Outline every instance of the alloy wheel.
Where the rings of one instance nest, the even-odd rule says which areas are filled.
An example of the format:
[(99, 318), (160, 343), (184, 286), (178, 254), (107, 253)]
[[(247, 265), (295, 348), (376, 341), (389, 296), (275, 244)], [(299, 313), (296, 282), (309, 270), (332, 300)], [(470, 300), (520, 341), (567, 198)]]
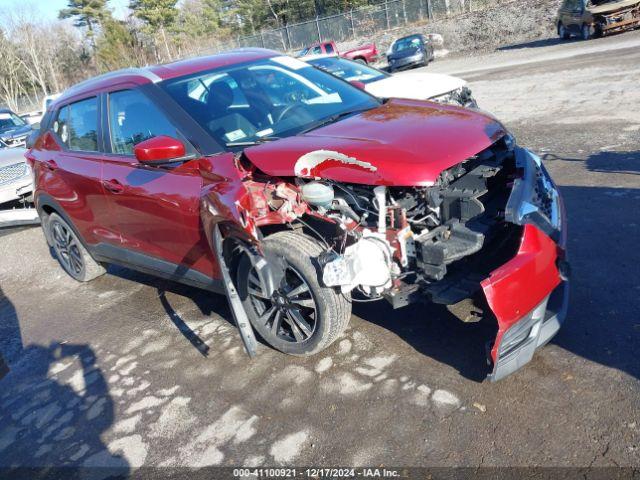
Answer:
[(262, 323), (276, 337), (287, 342), (302, 343), (309, 339), (314, 333), (317, 322), (317, 307), (310, 288), (308, 284), (301, 275), (291, 266), (287, 266), (283, 279), (278, 289), (270, 296), (265, 293), (259, 278), (254, 269), (249, 272), (247, 283), (249, 297), (258, 317), (257, 321)]
[(52, 234), (54, 246), (57, 255), (64, 267), (72, 274), (76, 276), (80, 276), (84, 270), (84, 264), (80, 250), (75, 236), (67, 226), (57, 221), (52, 224)]

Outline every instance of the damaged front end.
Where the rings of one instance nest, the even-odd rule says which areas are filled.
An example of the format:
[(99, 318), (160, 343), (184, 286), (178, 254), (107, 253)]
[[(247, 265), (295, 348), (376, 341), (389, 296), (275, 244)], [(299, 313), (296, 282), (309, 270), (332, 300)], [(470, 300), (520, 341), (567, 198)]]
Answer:
[(589, 12), (591, 16), (595, 30), (598, 35), (606, 35), (611, 33), (629, 30), (640, 26), (640, 2), (636, 1), (607, 1), (600, 0), (593, 1), (589, 8)]
[(322, 282), (356, 298), (371, 300), (386, 299), (395, 309), (423, 300), (455, 307), (480, 297), (484, 310), (476, 305), (461, 319), (470, 323), (494, 316), (499, 331), (489, 350), (488, 359), (493, 366), (492, 381), (502, 378), (530, 361), (535, 350), (547, 342), (557, 331), (566, 313), (568, 268), (565, 259), (564, 211), (559, 193), (538, 157), (526, 150), (515, 146), (513, 137), (506, 135), (475, 156), (442, 172), (433, 185), (420, 187), (373, 186), (345, 183), (322, 178), (323, 167), (356, 169), (375, 174), (375, 166), (335, 152), (312, 152), (295, 164), (300, 200), (308, 206), (307, 222), (329, 247), (320, 259)]

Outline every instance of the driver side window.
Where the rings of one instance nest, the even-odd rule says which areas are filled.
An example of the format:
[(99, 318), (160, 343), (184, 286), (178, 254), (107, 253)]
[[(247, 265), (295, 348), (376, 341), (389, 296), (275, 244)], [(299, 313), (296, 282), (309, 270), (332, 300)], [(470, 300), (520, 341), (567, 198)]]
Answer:
[(133, 149), (138, 143), (157, 136), (165, 135), (185, 141), (183, 137), (160, 110), (144, 95), (140, 92), (135, 90), (124, 90), (109, 94), (109, 118), (111, 149), (113, 153), (125, 155), (133, 155)]

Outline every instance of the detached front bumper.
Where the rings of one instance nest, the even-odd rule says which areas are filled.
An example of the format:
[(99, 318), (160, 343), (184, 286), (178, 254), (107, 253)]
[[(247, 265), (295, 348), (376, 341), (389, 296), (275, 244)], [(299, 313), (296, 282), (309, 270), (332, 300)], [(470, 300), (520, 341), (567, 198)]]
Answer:
[(514, 258), (493, 272), (481, 284), (488, 303), (496, 317), (498, 324), (498, 332), (489, 359), (493, 365), (493, 370), (488, 378), (492, 381), (500, 380), (519, 369), (531, 361), (536, 350), (548, 343), (559, 330), (566, 317), (569, 298), (569, 281), (570, 269), (566, 259), (567, 229), (566, 215), (563, 200), (557, 192), (556, 207), (552, 215), (558, 219), (559, 230), (549, 231), (549, 224), (536, 225), (538, 217), (532, 214), (521, 218), (529, 218), (532, 223), (525, 223), (522, 241), (518, 252)]
[(516, 148), (516, 165), (524, 170), (523, 178), (516, 180), (506, 210), (506, 218), (516, 224), (524, 225), (522, 241), (515, 257), (494, 271), (481, 284), (489, 306), (495, 315), (498, 323), (498, 332), (489, 359), (493, 365), (493, 371), (488, 377), (495, 382), (509, 375), (531, 361), (536, 350), (548, 343), (557, 332), (564, 321), (568, 309), (570, 268), (566, 260), (567, 232), (566, 213), (563, 200), (556, 186), (538, 157), (527, 150)]

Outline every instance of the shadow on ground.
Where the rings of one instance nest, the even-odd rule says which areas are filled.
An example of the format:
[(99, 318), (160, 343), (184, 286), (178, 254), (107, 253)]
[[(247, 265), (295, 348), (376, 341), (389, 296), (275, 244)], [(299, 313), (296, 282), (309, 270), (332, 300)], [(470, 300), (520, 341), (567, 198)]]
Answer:
[(0, 346), (7, 357), (11, 369), (8, 375), (0, 381), (0, 478), (54, 478), (61, 471), (52, 471), (51, 467), (83, 466), (89, 468), (88, 473), (95, 474), (99, 469), (100, 477), (115, 474), (126, 474), (129, 470), (127, 461), (120, 455), (112, 453), (102, 441), (100, 436), (112, 425), (114, 418), (114, 405), (101, 369), (97, 366), (95, 354), (90, 346), (54, 343), (48, 346), (34, 344), (23, 346), (19, 320), (13, 305), (0, 288), (0, 323), (3, 335)]
[(122, 278), (152, 287), (158, 292), (158, 299), (169, 319), (183, 336), (203, 356), (208, 356), (210, 348), (182, 318), (172, 305), (166, 294), (170, 292), (191, 299), (203, 316), (209, 316), (215, 313), (235, 326), (228, 304), (224, 296), (156, 277), (111, 264), (108, 269), (108, 273)]
[[(571, 304), (567, 323), (553, 342), (559, 346), (591, 361), (625, 372), (640, 380), (640, 363), (637, 359), (637, 352), (640, 347), (640, 321), (637, 313), (640, 309), (640, 281), (638, 275), (638, 266), (640, 262), (640, 250), (637, 243), (640, 238), (640, 189), (596, 187), (563, 187), (562, 191), (568, 211), (570, 240), (569, 256), (572, 268)], [(596, 156), (600, 165), (600, 157)]]
[(505, 46), (497, 48), (497, 50), (502, 51), (517, 50), (521, 49), (536, 48), (546, 47), (556, 45), (563, 43), (568, 43), (570, 40), (564, 40), (557, 38), (552, 38), (540, 39), (522, 43)]
[(554, 161), (558, 160), (584, 163), (586, 167), (589, 171), (603, 173), (612, 173), (636, 175), (640, 174), (640, 151), (600, 151), (589, 155), (586, 159), (580, 158), (572, 158), (560, 156), (552, 153), (547, 153), (541, 156), (544, 161)]

